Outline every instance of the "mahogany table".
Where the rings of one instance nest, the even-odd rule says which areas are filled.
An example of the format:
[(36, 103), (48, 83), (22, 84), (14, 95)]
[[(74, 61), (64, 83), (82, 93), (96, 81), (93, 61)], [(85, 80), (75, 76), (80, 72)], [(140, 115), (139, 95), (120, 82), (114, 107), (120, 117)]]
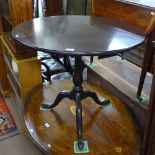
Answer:
[(23, 44), (32, 48), (53, 54), (57, 54), (67, 56), (75, 56), (75, 71), (73, 77), (73, 83), (74, 85), (72, 91), (63, 91), (58, 94), (53, 104), (49, 106), (44, 104), (43, 107), (46, 108), (53, 108), (59, 104), (63, 98), (70, 98), (71, 100), (75, 100), (76, 106), (76, 119), (78, 142), (78, 146), (80, 150), (84, 147), (82, 131), (82, 108), (81, 101), (87, 97), (91, 97), (98, 105), (105, 105), (109, 104), (109, 100), (100, 101), (96, 93), (92, 91), (83, 90), (82, 83), (83, 83), (82, 72), (82, 56), (96, 56), (109, 57), (117, 54), (118, 53), (125, 52), (138, 46), (143, 43), (144, 39), (144, 32), (138, 28), (123, 22), (100, 18), (101, 17), (79, 16), (52, 16), (54, 17), (49, 17), (34, 19), (16, 26), (12, 32), (13, 37), (18, 41)]

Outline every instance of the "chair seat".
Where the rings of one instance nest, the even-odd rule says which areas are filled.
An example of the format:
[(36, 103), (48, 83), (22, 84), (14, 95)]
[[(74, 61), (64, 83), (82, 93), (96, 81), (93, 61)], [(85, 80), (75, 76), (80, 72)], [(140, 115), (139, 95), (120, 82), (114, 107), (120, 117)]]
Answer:
[(48, 81), (55, 80), (70, 79), (72, 77), (72, 73), (70, 68), (71, 66), (72, 64), (73, 66), (73, 61), (71, 62), (70, 60), (73, 60), (71, 59), (66, 57), (66, 59), (69, 59), (68, 61), (70, 64), (69, 63), (67, 67), (65, 63), (64, 62), (64, 58), (62, 57), (56, 56), (52, 57), (50, 54), (42, 52), (43, 51), (38, 51), (38, 57), (41, 61), (42, 77), (43, 81), (47, 80)]

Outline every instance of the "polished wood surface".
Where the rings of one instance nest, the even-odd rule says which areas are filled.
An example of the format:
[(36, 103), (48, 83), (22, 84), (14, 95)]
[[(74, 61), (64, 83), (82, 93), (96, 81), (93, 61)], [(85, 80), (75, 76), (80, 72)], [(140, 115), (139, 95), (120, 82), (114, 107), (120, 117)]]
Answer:
[[(113, 96), (107, 92), (99, 88), (89, 84), (84, 83), (84, 89), (91, 90), (95, 90), (100, 97), (101, 98), (109, 98), (112, 104), (107, 107), (103, 108), (95, 103), (91, 98), (87, 98), (82, 101), (83, 111), (83, 116), (84, 138), (88, 141), (89, 147), (90, 152), (86, 154), (95, 155), (93, 154), (112, 155), (120, 154), (123, 155), (135, 155), (138, 153), (140, 144), (140, 132), (139, 128), (136, 123), (134, 118), (125, 105), (117, 98)], [(60, 104), (51, 111), (41, 111), (40, 107), (43, 102), (53, 102), (58, 92), (62, 90), (67, 90), (72, 88), (72, 82), (68, 80), (69, 81), (59, 81), (52, 84), (44, 84), (43, 86), (39, 86), (33, 89), (27, 97), (24, 110), (26, 126), (32, 139), (37, 146), (43, 151), (47, 154), (56, 155), (62, 155), (74, 154), (73, 147), (73, 143), (76, 139), (76, 128), (75, 105), (74, 101), (67, 99), (62, 100)]]
[(17, 0), (1, 0), (0, 3), (0, 7), (1, 13), (4, 18), (8, 23), (6, 23), (12, 27), (20, 23), (33, 18), (33, 4), (32, 0), (19, 0), (21, 1)]
[(120, 20), (125, 21), (132, 24), (137, 26), (145, 31), (145, 33), (149, 33), (152, 28), (152, 27), (154, 24), (154, 18), (155, 8), (148, 8), (144, 6), (140, 6), (135, 4), (128, 3), (128, 1), (124, 1), (108, 0), (93, 0), (93, 6), (92, 4), (93, 11), (93, 15), (95, 16), (99, 16), (112, 19)]
[(13, 57), (15, 57), (13, 58), (19, 60), (23, 59), (32, 58), (37, 56), (37, 51), (33, 50), (35, 49), (27, 48), (27, 47), (20, 44), (17, 44), (13, 38), (12, 39), (11, 33), (3, 33), (1, 37), (1, 41), (6, 44), (11, 52), (10, 52), (12, 56)]
[[(110, 20), (97, 17), (81, 16), (57, 16), (53, 17), (48, 17), (41, 19), (34, 19), (28, 22), (19, 25), (14, 28), (12, 34), (15, 39), (21, 43), (25, 45), (39, 50), (43, 50), (47, 52), (66, 55), (95, 55), (110, 56), (120, 52), (123, 52), (135, 47), (142, 43), (144, 41), (144, 37), (141, 37), (145, 34), (139, 28), (135, 27), (123, 22), (119, 21)], [(141, 34), (141, 36), (136, 34)]]
[(33, 18), (33, 5), (32, 0), (8, 0), (9, 4), (10, 17), (12, 26), (14, 26), (20, 23)]

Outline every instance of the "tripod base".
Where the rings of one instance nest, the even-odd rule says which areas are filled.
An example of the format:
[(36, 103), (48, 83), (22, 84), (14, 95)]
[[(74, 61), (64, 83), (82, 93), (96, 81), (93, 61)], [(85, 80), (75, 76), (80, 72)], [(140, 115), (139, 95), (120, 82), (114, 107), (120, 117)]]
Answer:
[[(58, 105), (61, 101), (62, 99), (67, 98), (72, 99), (70, 100), (75, 100), (76, 93), (73, 89), (72, 91), (68, 92), (70, 91), (63, 91), (58, 94), (53, 104), (50, 105), (50, 104), (43, 103), (42, 106), (42, 108), (47, 109), (51, 109)], [(91, 97), (98, 105), (105, 106), (106, 106), (110, 104), (110, 101), (108, 100), (100, 101), (96, 93), (92, 91), (83, 91), (79, 94), (81, 94), (81, 99), (86, 99), (84, 98)]]

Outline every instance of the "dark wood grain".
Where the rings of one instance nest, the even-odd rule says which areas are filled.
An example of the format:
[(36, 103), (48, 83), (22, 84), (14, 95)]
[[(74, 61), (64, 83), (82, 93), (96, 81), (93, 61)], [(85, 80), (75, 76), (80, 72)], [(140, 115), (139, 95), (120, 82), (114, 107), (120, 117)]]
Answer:
[[(144, 41), (144, 37), (141, 37), (145, 34), (140, 29), (124, 22), (105, 19), (97, 17), (81, 16), (57, 16), (53, 17), (48, 17), (41, 19), (34, 19), (28, 22), (19, 25), (14, 28), (12, 34), (15, 39), (21, 43), (25, 45), (39, 50), (43, 50), (46, 52), (55, 53), (65, 55), (95, 55), (110, 56), (120, 52), (123, 52), (136, 47)], [(143, 35), (141, 36), (137, 34)]]
[(33, 5), (32, 0), (8, 0), (10, 14), (11, 24), (12, 22), (12, 27), (13, 27), (18, 24), (33, 18)]
[(45, 15), (47, 16), (62, 15), (63, 15), (63, 7), (62, 3), (64, 3), (60, 0), (46, 0), (46, 8)]
[[(89, 148), (90, 152), (88, 154), (95, 155), (93, 154), (112, 155), (118, 154), (125, 155), (135, 155), (138, 153), (140, 144), (140, 132), (132, 114), (128, 110), (124, 104), (117, 98), (113, 96), (107, 92), (95, 86), (84, 83), (84, 89), (91, 90), (95, 90), (100, 97), (101, 98), (107, 98), (111, 100), (112, 104), (105, 108), (103, 108), (96, 104), (94, 102), (92, 99), (88, 98), (82, 101), (83, 111), (83, 116), (84, 138), (89, 142)], [(60, 104), (51, 111), (41, 111), (40, 107), (43, 102), (53, 102), (58, 92), (62, 90), (67, 90), (72, 88), (72, 81), (59, 81), (52, 84), (53, 85), (46, 84), (43, 86), (39, 86), (32, 90), (27, 98), (25, 105), (25, 119), (27, 128), (33, 140), (38, 147), (47, 154), (56, 155), (62, 155), (74, 154), (73, 149), (73, 143), (76, 139), (76, 126), (75, 105), (74, 101), (67, 99), (62, 100)], [(46, 125), (51, 125), (47, 128)]]
[[(13, 38), (12, 39), (11, 33), (6, 33), (2, 34), (1, 42), (3, 42), (4, 45), (4, 42), (6, 43), (8, 47), (12, 52), (13, 56), (18, 60), (21, 59), (25, 59), (35, 57), (37, 56), (37, 52), (33, 49), (32, 48), (28, 48), (24, 46), (21, 44), (17, 44)], [(4, 41), (2, 41), (3, 39)]]
[(135, 3), (134, 4), (127, 1), (123, 1), (109, 0), (93, 0), (93, 12), (94, 16), (99, 16), (103, 17), (108, 18), (125, 21), (132, 24), (133, 25), (135, 25), (141, 28), (142, 28), (147, 34), (152, 24), (151, 21), (153, 17), (154, 16), (150, 13), (155, 11), (155, 9), (147, 7), (143, 5), (139, 5)]

